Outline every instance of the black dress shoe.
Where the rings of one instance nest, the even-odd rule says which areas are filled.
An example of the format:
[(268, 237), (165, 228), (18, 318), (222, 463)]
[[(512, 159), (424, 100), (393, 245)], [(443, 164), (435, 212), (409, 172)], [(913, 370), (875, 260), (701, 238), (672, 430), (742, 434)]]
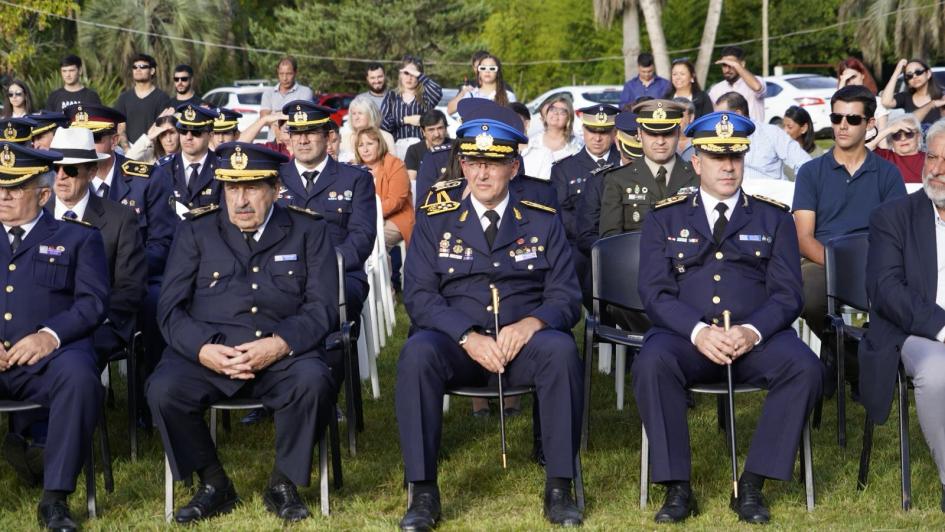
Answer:
[(689, 517), (697, 514), (698, 510), (696, 500), (689, 486), (682, 484), (674, 484), (667, 487), (666, 493), (663, 505), (655, 515), (654, 519), (656, 523), (678, 523), (683, 521)]
[(435, 528), (440, 518), (441, 512), (439, 492), (425, 492), (414, 495), (412, 501), (399, 525), (402, 531), (417, 532), (422, 532), (431, 530)]
[(555, 525), (569, 527), (573, 527), (580, 526), (584, 520), (581, 512), (572, 498), (569, 490), (559, 488), (545, 489), (544, 500), (544, 514), (547, 520)]
[(283, 482), (274, 486), (268, 487), (264, 492), (263, 500), (266, 507), (269, 511), (288, 522), (296, 522), (310, 517), (311, 513), (301, 499), (295, 485), (289, 482)]
[(268, 409), (264, 408), (259, 408), (253, 410), (248, 414), (241, 419), (239, 423), (246, 425), (250, 425), (259, 423), (270, 417), (271, 413)]
[(77, 525), (72, 519), (66, 501), (58, 501), (50, 503), (40, 503), (38, 507), (38, 517), (40, 524), (44, 529), (65, 532), (73, 531), (77, 530)]
[(739, 482), (738, 487), (738, 496), (736, 499), (732, 494), (730, 506), (736, 513), (741, 521), (753, 524), (767, 524), (770, 520), (770, 513), (765, 504), (761, 489), (752, 484)]
[(189, 503), (178, 510), (174, 516), (177, 523), (186, 524), (215, 516), (228, 513), (240, 502), (231, 481), (224, 489), (219, 490), (208, 484), (201, 485)]
[[(36, 447), (30, 448), (25, 438), (17, 434), (7, 432), (2, 445), (2, 453), (4, 458), (13, 468), (17, 476), (23, 484), (29, 487), (35, 487), (41, 485), (43, 476), (42, 459), (42, 448)], [(38, 464), (38, 471), (32, 468)]]

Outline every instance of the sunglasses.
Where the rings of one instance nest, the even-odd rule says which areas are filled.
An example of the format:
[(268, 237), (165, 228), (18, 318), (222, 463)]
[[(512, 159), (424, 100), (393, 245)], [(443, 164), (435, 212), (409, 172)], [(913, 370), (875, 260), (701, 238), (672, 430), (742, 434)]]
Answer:
[(132, 67), (133, 70), (146, 70), (151, 68), (151, 66), (147, 64), (134, 64)]
[(920, 76), (926, 73), (928, 71), (924, 68), (918, 68), (913, 71), (905, 73), (904, 76), (905, 80), (910, 80), (915, 77)]
[(174, 82), (185, 82), (190, 80), (190, 77), (184, 76), (186, 77), (176, 77), (176, 76), (173, 78)]
[(912, 130), (908, 130), (904, 131), (898, 131), (890, 136), (895, 141), (900, 141), (906, 139), (912, 139), (916, 136), (916, 132)]
[(178, 133), (183, 137), (183, 136), (187, 136), (189, 133), (193, 138), (198, 138), (202, 137), (205, 132), (204, 131), (184, 130), (178, 129)]
[(12, 98), (13, 97), (20, 97), (24, 96), (24, 92), (12, 91), (14, 92), (8, 92), (8, 97)]
[(477, 67), (479, 72), (497, 72), (499, 69), (499, 67), (494, 65), (490, 66), (491, 65), (481, 65)]
[(75, 165), (59, 165), (65, 175), (71, 178), (77, 177), (79, 173), (79, 168)]
[(847, 123), (852, 126), (858, 126), (865, 120), (868, 118), (862, 115), (850, 114), (830, 113), (829, 117), (832, 124), (837, 125), (841, 124), (844, 118), (846, 118)]

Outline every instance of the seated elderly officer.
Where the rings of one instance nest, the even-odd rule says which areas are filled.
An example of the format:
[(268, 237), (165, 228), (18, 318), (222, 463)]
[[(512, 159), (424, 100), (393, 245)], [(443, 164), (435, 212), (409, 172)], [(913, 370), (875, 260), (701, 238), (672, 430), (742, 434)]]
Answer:
[(90, 334), (104, 320), (108, 301), (108, 270), (101, 234), (81, 220), (57, 221), (42, 209), (50, 198), (53, 176), (51, 162), (62, 158), (60, 153), (36, 150), (0, 141), (0, 218), (6, 238), (0, 246), (0, 269), (4, 288), (0, 302), (3, 320), (0, 324), (0, 397), (39, 403), (49, 409), (50, 419), (44, 462), (43, 494), (37, 510), (42, 527), (57, 530), (74, 530), (76, 526), (70, 516), (66, 498), (75, 488), (77, 476), (90, 450), (91, 438), (100, 414), (103, 393)]
[(337, 388), (322, 350), (327, 333), (337, 327), (338, 284), (334, 252), (324, 223), (313, 212), (275, 205), (279, 185), (277, 173), (286, 156), (252, 144), (238, 142), (222, 144), (215, 153), (221, 158), (215, 178), (223, 183), (224, 205), (196, 210), (180, 224), (169, 259), (159, 304), (160, 327), (169, 344), (147, 387), (148, 398), (175, 479), (186, 478), (196, 471), (201, 482), (192, 500), (176, 512), (176, 522), (188, 523), (231, 511), (239, 499), (219, 460), (203, 414), (209, 405), (227, 397), (255, 398), (275, 412), (276, 459), (263, 499), (267, 509), (289, 522), (310, 516), (295, 487), (309, 485), (314, 445), (333, 411)]
[[(399, 526), (405, 530), (429, 530), (441, 517), (436, 465), (441, 437), (443, 391), (450, 386), (486, 386), (500, 372), (509, 386), (532, 385), (536, 386), (545, 462), (544, 515), (554, 524), (580, 525), (582, 517), (571, 496), (574, 460), (579, 445), (582, 407), (582, 369), (570, 331), (580, 313), (580, 292), (563, 226), (552, 208), (517, 197), (509, 191), (509, 182), (518, 170), (517, 150), (524, 137), (518, 126), (489, 118), (465, 121), (458, 131), (463, 172), (469, 182), (470, 195), (461, 201), (448, 197), (419, 214), (405, 264), (404, 304), (417, 330), (402, 348), (398, 368), (395, 402), (406, 478), (413, 486), (413, 499)], [(497, 286), (501, 300), (497, 340), (489, 286)]]
[[(746, 195), (740, 188), (753, 123), (735, 113), (717, 112), (700, 117), (686, 131), (696, 148), (691, 165), (702, 180), (698, 193), (675, 196), (658, 204), (645, 220), (642, 233), (639, 290), (648, 316), (654, 322), (632, 367), (634, 394), (650, 443), (653, 480), (667, 487), (665, 502), (654, 518), (659, 523), (683, 521), (698, 508), (690, 486), (691, 462), (687, 421), (687, 387), (699, 384), (725, 382), (725, 366), (732, 363), (735, 382), (768, 389), (767, 396), (731, 506), (743, 522), (764, 523), (770, 519), (761, 491), (766, 478), (789, 480), (805, 421), (821, 392), (822, 372), (818, 358), (799, 340), (791, 325), (803, 308), (799, 252), (793, 220), (786, 207), (766, 198)], [(731, 311), (732, 330), (722, 328), (724, 310)], [(720, 457), (700, 456), (702, 460), (717, 461)]]

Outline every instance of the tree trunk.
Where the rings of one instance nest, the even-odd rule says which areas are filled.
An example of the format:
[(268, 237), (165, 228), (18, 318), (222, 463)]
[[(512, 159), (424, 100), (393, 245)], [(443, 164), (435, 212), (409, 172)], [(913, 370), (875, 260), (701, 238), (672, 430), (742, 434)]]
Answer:
[(671, 75), (670, 63), (668, 55), (668, 49), (662, 27), (661, 18), (661, 8), (659, 0), (638, 0), (643, 13), (655, 62), (656, 74), (668, 79)]
[(625, 71), (625, 80), (629, 80), (637, 75), (637, 57), (640, 52), (640, 34), (639, 17), (637, 0), (626, 0), (622, 14), (623, 51)]
[(723, 0), (709, 0), (707, 15), (702, 38), (700, 44), (698, 58), (695, 66), (697, 79), (702, 87), (707, 90), (708, 88), (705, 84), (709, 67), (712, 61), (712, 56), (714, 47), (723, 4)]

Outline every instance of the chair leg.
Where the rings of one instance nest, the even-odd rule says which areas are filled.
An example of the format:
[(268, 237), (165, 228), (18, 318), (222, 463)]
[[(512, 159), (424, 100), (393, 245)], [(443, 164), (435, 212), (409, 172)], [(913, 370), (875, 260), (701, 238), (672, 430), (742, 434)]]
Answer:
[(165, 516), (166, 522), (170, 523), (173, 519), (174, 507), (173, 509), (174, 499), (174, 489), (172, 473), (167, 455), (165, 453)]
[(857, 489), (861, 490), (865, 489), (868, 479), (871, 455), (874, 425), (867, 414), (864, 426), (863, 440), (863, 444), (861, 452), (859, 470), (858, 476)]
[(357, 441), (357, 426), (358, 408), (355, 399), (355, 388), (359, 386), (359, 382), (360, 377), (357, 371), (357, 367), (356, 356), (348, 352), (345, 356), (345, 363), (347, 366), (344, 385), (345, 389), (346, 413), (346, 423), (349, 453), (352, 457), (356, 455)]
[(328, 468), (328, 438), (326, 433), (320, 440), (319, 447), (320, 481), (320, 490), (321, 512), (323, 516), (328, 516), (330, 511), (329, 507)]
[(211, 407), (209, 417), (209, 428), (211, 439), (215, 446), (217, 442), (217, 412), (215, 408)]
[(820, 429), (822, 419), (823, 401), (823, 395), (820, 395), (817, 400), (814, 407), (812, 414), (812, 419), (811, 423), (813, 429)]
[(647, 505), (648, 501), (649, 471), (649, 449), (648, 440), (645, 428), (641, 423), (641, 453), (640, 476), (640, 508), (645, 509)]
[(96, 484), (95, 478), (94, 451), (94, 438), (93, 436), (85, 467), (86, 487), (86, 500), (89, 519), (93, 519), (97, 517)]
[(616, 403), (616, 407), (618, 411), (622, 411), (624, 407), (624, 398), (625, 386), (627, 351), (626, 346), (618, 345), (614, 345), (615, 361), (615, 381)]
[(582, 463), (581, 461), (580, 450), (575, 455), (575, 461), (574, 468), (575, 472), (574, 485), (576, 503), (579, 509), (583, 512), (585, 509), (586, 504), (585, 497), (585, 489), (583, 479)]
[(593, 354), (593, 328), (589, 331), (585, 327), (584, 350), (584, 398), (582, 426), (581, 451), (586, 451), (588, 446), (589, 434), (589, 426), (591, 395), (591, 381)]
[(802, 437), (803, 441), (803, 466), (805, 486), (807, 507), (808, 512), (812, 512), (815, 504), (815, 491), (813, 474), (812, 455), (810, 428), (810, 422), (805, 423)]
[(843, 339), (842, 329), (838, 325), (836, 328), (836, 344), (837, 390), (837, 423), (838, 445), (842, 448), (846, 448), (846, 406), (845, 401), (846, 397), (845, 368), (845, 345)]
[(137, 459), (138, 444), (137, 433), (137, 395), (138, 391), (137, 380), (137, 369), (135, 347), (134, 336), (128, 349), (127, 359), (127, 397), (128, 419), (128, 429), (131, 452), (131, 459), (134, 463)]
[(900, 448), (901, 460), (901, 477), (902, 507), (904, 511), (908, 511), (911, 507), (911, 470), (910, 455), (909, 432), (909, 412), (908, 389), (905, 377), (900, 369), (898, 376), (899, 400)]
[(102, 458), (104, 483), (106, 492), (111, 493), (114, 491), (114, 481), (111, 456), (106, 417), (106, 409), (103, 408), (99, 422), (99, 433)]
[(228, 434), (231, 432), (231, 415), (229, 410), (224, 410), (221, 417), (222, 419), (222, 424), (225, 432)]
[(340, 437), (336, 410), (333, 407), (328, 429), (331, 447), (332, 471), (333, 482), (335, 489), (341, 489), (343, 486), (343, 475), (340, 448)]

